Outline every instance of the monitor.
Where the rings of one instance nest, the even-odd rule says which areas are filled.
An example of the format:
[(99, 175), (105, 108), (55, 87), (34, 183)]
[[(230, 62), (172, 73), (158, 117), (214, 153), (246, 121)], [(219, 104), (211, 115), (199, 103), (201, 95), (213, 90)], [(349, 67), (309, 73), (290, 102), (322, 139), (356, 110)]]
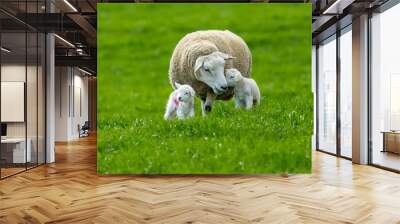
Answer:
[(7, 136), (7, 124), (5, 123), (1, 123), (1, 136)]

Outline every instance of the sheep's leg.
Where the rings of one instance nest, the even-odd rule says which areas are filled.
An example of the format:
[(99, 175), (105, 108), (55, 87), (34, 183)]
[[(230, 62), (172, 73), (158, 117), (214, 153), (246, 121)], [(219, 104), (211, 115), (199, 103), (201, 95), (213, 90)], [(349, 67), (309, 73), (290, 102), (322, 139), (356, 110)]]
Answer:
[(202, 116), (206, 116), (205, 108), (203, 107), (205, 107), (205, 103), (206, 99), (205, 97), (201, 97), (201, 104)]
[(206, 100), (204, 104), (204, 109), (206, 113), (209, 112), (211, 112), (212, 108), (212, 104), (215, 99), (215, 94), (214, 94), (210, 92), (209, 93), (208, 91)]

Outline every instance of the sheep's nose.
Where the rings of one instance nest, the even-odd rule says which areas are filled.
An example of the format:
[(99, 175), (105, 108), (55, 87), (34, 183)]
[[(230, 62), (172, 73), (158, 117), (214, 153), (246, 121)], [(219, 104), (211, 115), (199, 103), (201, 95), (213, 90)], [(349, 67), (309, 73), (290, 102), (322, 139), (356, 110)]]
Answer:
[(221, 86), (221, 89), (226, 90), (229, 88), (225, 85), (226, 86)]

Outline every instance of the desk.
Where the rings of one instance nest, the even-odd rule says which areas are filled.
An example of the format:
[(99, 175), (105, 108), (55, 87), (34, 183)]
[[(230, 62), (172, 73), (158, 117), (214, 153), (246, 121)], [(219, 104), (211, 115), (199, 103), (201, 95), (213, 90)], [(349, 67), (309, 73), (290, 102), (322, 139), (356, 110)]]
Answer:
[(385, 132), (381, 132), (383, 133), (383, 151), (381, 152), (390, 152), (398, 154), (400, 154), (400, 132), (398, 131), (389, 131)]
[(5, 139), (1, 139), (2, 150), (1, 154), (2, 158), (6, 160), (6, 163), (20, 163), (31, 162), (31, 145), (32, 143), (30, 138), (27, 138), (27, 149), (25, 153), (25, 138), (7, 138)]

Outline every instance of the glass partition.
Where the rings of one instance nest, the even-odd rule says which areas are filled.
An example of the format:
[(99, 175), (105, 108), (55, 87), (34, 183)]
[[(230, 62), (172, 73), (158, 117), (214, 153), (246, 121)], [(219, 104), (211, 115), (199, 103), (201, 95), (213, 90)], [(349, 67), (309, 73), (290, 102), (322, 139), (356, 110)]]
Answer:
[(318, 53), (318, 149), (324, 151), (331, 153), (336, 153), (336, 75), (337, 77), (336, 68), (336, 36), (334, 35), (319, 45), (317, 55)]
[[(37, 166), (37, 165), (45, 163), (45, 79), (45, 62), (46, 56), (45, 47), (46, 43), (45, 34), (17, 20), (11, 16), (0, 12), (0, 45), (1, 49), (0, 66), (0, 91), (1, 95), (0, 100), (1, 141), (0, 148), (0, 177), (1, 179)], [(20, 1), (18, 4), (18, 11), (23, 12), (36, 13), (43, 9), (40, 5), (44, 5), (44, 1)], [(12, 6), (1, 2), (0, 6)]]
[(26, 168), (26, 163), (31, 161), (31, 152), (26, 139), (27, 128), (26, 123), (26, 77), (27, 71), (26, 62), (27, 58), (26, 45), (26, 32), (14, 32), (4, 33), (1, 34), (1, 45), (2, 49), (1, 64), (1, 104), (0, 108), (1, 112), (1, 126), (2, 132), (0, 149), (1, 153), (2, 168), (1, 173), (2, 177), (6, 177), (25, 170)]

